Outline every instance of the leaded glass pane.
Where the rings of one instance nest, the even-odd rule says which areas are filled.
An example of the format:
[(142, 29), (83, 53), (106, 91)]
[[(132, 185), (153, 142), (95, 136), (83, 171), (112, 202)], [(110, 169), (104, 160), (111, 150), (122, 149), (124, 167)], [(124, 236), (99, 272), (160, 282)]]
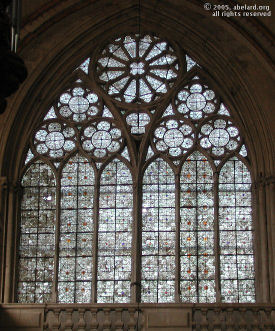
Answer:
[(130, 302), (131, 259), (132, 237), (132, 224), (133, 198), (132, 177), (130, 172), (124, 163), (116, 159), (109, 164), (104, 170), (101, 176), (100, 185), (99, 211), (98, 234), (98, 267), (97, 276), (98, 280), (97, 295), (97, 302), (102, 303)]
[(18, 302), (25, 303), (40, 303), (49, 302), (51, 298), (53, 275), (53, 268), (55, 249), (55, 211), (56, 205), (55, 180), (51, 167), (39, 161), (29, 167), (22, 179), (23, 193), (21, 204), (21, 210), (20, 239), (18, 255), (19, 255), (18, 270)]
[(142, 277), (141, 298), (142, 302), (174, 302), (175, 290), (175, 196), (175, 177), (173, 172), (169, 165), (161, 159), (157, 159), (146, 169), (143, 180), (142, 228)]
[(191, 156), (189, 156), (183, 165), (181, 173), (180, 206), (180, 252), (181, 302), (215, 302), (215, 274), (214, 243), (214, 206), (213, 183), (213, 173), (210, 165), (205, 156), (198, 152), (194, 152)]
[(93, 233), (93, 209), (94, 187), (94, 170), (87, 160), (81, 156), (77, 155), (68, 161), (62, 171), (61, 184), (61, 202), (60, 225), (59, 252), (58, 291), (58, 302), (70, 303), (74, 302), (81, 303), (89, 303), (91, 299), (92, 263), (92, 255), (93, 251), (92, 247)]
[(255, 302), (255, 285), (254, 283), (255, 273), (254, 269), (252, 219), (251, 198), (251, 181), (250, 174), (246, 166), (238, 159), (235, 157), (227, 161), (221, 170), (219, 178), (219, 217), (220, 239), (220, 253), (221, 293), (223, 302)]

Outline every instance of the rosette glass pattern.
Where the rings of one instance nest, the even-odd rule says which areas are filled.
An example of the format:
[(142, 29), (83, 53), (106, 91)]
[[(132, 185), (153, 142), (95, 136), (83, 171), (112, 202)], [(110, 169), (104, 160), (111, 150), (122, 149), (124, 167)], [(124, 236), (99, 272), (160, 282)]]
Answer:
[(91, 123), (86, 127), (84, 128), (83, 133), (81, 137), (82, 146), (85, 152), (91, 153), (97, 158), (103, 158), (110, 154), (117, 152), (120, 148), (122, 144), (123, 139), (122, 138), (121, 130), (116, 127), (114, 123), (110, 121), (105, 120)]
[(192, 128), (190, 124), (188, 124), (183, 121), (176, 118), (168, 118), (162, 122), (154, 132), (153, 141), (156, 149), (161, 152), (168, 152), (170, 156), (175, 157), (179, 157), (192, 147), (194, 143), (194, 133)]
[(37, 153), (42, 155), (46, 155), (52, 158), (60, 158), (72, 151), (75, 147), (75, 132), (74, 128), (67, 125), (66, 123), (54, 121), (48, 121), (39, 128), (36, 133), (34, 139), (34, 146)]
[(215, 112), (217, 108), (217, 103), (218, 105), (217, 99), (213, 90), (209, 89), (207, 85), (202, 84), (199, 80), (192, 80), (192, 82), (179, 91), (176, 96), (175, 101), (176, 108), (179, 113), (184, 114), (184, 117), (188, 118), (192, 120), (199, 120), (202, 118)]
[(98, 95), (94, 93), (89, 89), (79, 86), (68, 90), (60, 96), (58, 106), (58, 112), (63, 118), (72, 120), (76, 122), (81, 122), (94, 116), (98, 114), (102, 108), (101, 102), (100, 101)]
[(199, 136), (201, 148), (202, 147), (210, 152), (213, 156), (218, 158), (235, 150), (239, 147), (241, 141), (238, 129), (233, 125), (231, 121), (226, 118), (217, 118), (207, 122), (207, 123), (202, 125)]

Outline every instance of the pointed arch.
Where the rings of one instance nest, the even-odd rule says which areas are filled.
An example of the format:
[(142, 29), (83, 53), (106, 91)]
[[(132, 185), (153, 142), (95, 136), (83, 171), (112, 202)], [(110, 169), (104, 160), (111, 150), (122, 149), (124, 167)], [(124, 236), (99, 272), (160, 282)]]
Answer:
[[(112, 66), (108, 70), (104, 51), (98, 58), (91, 54), (90, 64), (85, 63), (73, 73), (70, 83), (55, 100), (43, 121), (33, 133), (27, 160), (32, 157), (30, 163), (39, 158), (49, 164), (56, 166), (58, 202), (56, 206), (55, 255), (52, 301), (71, 303), (114, 303), (136, 301), (157, 303), (180, 302), (197, 302), (202, 303), (252, 300), (249, 294), (243, 295), (251, 279), (240, 278), (240, 265), (251, 270), (253, 253), (240, 253), (237, 246), (235, 254), (227, 254), (223, 240), (230, 231), (221, 226), (225, 206), (236, 216), (240, 209), (243, 214), (248, 206), (230, 206), (219, 204), (219, 197), (233, 195), (236, 202), (239, 192), (246, 192), (246, 183), (235, 183), (235, 177), (227, 182), (228, 173), (224, 169), (234, 155), (247, 155), (240, 150), (244, 140), (218, 93), (200, 75), (202, 68), (193, 62), (185, 67), (185, 51), (177, 48), (176, 60), (182, 64), (176, 80), (172, 91), (166, 94), (156, 86), (150, 99), (134, 98), (135, 93), (129, 82), (125, 91), (120, 85), (121, 93), (112, 99), (110, 91), (98, 85), (117, 84), (118, 69), (109, 77), (105, 75), (98, 77), (97, 67), (112, 72)], [(142, 81), (143, 61), (130, 63), (130, 70), (125, 66), (130, 81)], [(228, 262), (236, 269), (237, 278), (229, 277), (224, 270), (220, 273), (220, 266), (228, 269)], [(108, 51), (116, 55), (114, 44), (109, 44)], [(235, 238), (241, 238), (241, 229), (234, 232)], [(155, 60), (166, 62), (167, 71), (170, 65), (165, 58)], [(136, 34), (130, 45), (135, 48), (134, 39), (141, 38)], [(167, 72), (166, 78), (160, 76), (159, 82), (169, 79)], [(237, 295), (228, 293), (230, 286), (231, 286)], [(170, 59), (170, 51), (165, 47), (164, 51)], [(229, 185), (234, 193), (226, 192)], [(147, 114), (145, 121), (138, 117)], [(149, 152), (145, 158), (145, 146)], [(133, 241), (132, 230), (136, 234)], [(129, 153), (125, 150), (126, 142)]]

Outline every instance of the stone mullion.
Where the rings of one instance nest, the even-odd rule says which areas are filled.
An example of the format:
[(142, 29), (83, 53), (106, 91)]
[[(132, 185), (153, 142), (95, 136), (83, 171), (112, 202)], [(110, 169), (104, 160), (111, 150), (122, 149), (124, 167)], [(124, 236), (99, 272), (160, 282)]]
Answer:
[(19, 241), (20, 227), (19, 228), (20, 222), (20, 204), (22, 197), (22, 195), (23, 191), (21, 186), (17, 184), (11, 186), (11, 190), (13, 195), (13, 200), (14, 216), (13, 214), (14, 219), (10, 221), (12, 221), (14, 228), (12, 235), (16, 238), (12, 249), (13, 259), (14, 263), (10, 265), (12, 265), (12, 287), (11, 300), (14, 302), (16, 298), (17, 293), (15, 292), (17, 288), (18, 276), (17, 270), (18, 262), (19, 256), (18, 258), (17, 249)]
[[(17, 245), (18, 231), (18, 222), (13, 221), (20, 218), (15, 216), (17, 216), (17, 211), (19, 211), (19, 207), (21, 192), (20, 188), (17, 186), (12, 184), (8, 184), (6, 193), (4, 197), (5, 210), (6, 210), (5, 217), (5, 230), (4, 245), (6, 245), (5, 260), (9, 262), (5, 264), (5, 268), (3, 271), (3, 282), (4, 286), (3, 293), (3, 299), (4, 303), (13, 302), (15, 298), (15, 293), (17, 280), (16, 271), (17, 250), (16, 249)], [(4, 191), (1, 189), (2, 193)]]
[[(134, 303), (140, 302), (141, 298), (141, 266), (142, 244), (141, 245), (142, 237), (142, 178), (138, 172), (134, 172), (133, 187), (133, 215), (132, 244), (132, 266), (131, 271), (132, 269), (131, 280), (131, 302)], [(135, 173), (137, 174), (135, 177)]]
[(1, 212), (0, 233), (0, 258), (2, 262), (0, 266), (0, 302), (3, 302), (5, 287), (4, 289), (5, 271), (4, 264), (5, 258), (5, 243), (4, 245), (5, 239), (6, 230), (7, 210), (7, 178), (5, 177), (0, 177), (0, 208)]
[(217, 172), (214, 172), (214, 176), (213, 177), (214, 181), (213, 185), (214, 203), (214, 244), (215, 266), (215, 278), (216, 298), (216, 302), (221, 302), (221, 291), (220, 270), (220, 255), (219, 234), (219, 186), (218, 188), (219, 182), (219, 176)]
[(269, 279), (268, 253), (267, 238), (268, 238), (267, 229), (267, 225), (266, 218), (267, 220), (266, 209), (266, 195), (265, 191), (266, 187), (264, 181), (260, 180), (255, 187), (257, 199), (258, 213), (258, 217), (257, 227), (259, 227), (256, 231), (260, 234), (256, 238), (256, 246), (258, 254), (258, 257), (256, 266), (258, 266), (256, 273), (257, 277), (256, 278), (256, 288), (261, 289), (261, 298), (256, 298), (263, 302), (270, 302), (270, 292), (268, 279)]
[(53, 277), (52, 298), (52, 302), (57, 302), (58, 300), (58, 287), (59, 257), (59, 247), (60, 235), (61, 215), (61, 180), (60, 176), (57, 177), (56, 188), (56, 212), (55, 233), (55, 247), (54, 264)]
[(175, 302), (178, 303), (180, 302), (180, 250), (180, 176), (178, 172), (175, 176), (175, 226), (176, 224), (175, 231), (176, 231), (175, 236), (175, 263), (176, 261), (175, 268)]
[(95, 179), (94, 194), (94, 203), (93, 216), (94, 224), (93, 243), (92, 248), (93, 252), (92, 261), (92, 291), (91, 300), (92, 304), (97, 302), (97, 283), (98, 251), (98, 230), (99, 210), (100, 180), (100, 176), (97, 172)]
[(275, 302), (275, 232), (273, 228), (272, 230), (272, 220), (275, 214), (275, 210), (274, 204), (275, 198), (274, 193), (275, 189), (274, 178), (270, 178), (270, 182), (268, 178), (267, 184), (267, 188), (266, 192), (267, 196), (267, 206), (268, 216), (267, 221), (268, 243), (269, 260), (270, 280), (270, 300), (271, 302)]

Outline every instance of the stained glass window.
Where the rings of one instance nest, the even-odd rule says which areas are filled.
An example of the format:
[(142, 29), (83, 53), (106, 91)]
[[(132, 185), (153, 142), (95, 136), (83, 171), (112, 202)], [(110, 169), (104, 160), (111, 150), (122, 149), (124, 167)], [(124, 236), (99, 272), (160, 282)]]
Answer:
[(255, 302), (255, 276), (253, 245), (252, 201), (250, 168), (251, 164), (242, 132), (214, 86), (205, 79), (205, 72), (184, 50), (176, 41), (169, 41), (153, 34), (129, 34), (120, 36), (104, 45), (99, 45), (95, 56), (88, 57), (68, 74), (71, 85), (60, 89), (58, 95), (31, 134), (21, 173), (22, 195), (19, 227), (17, 301), (23, 303), (57, 302), (62, 303), (131, 303), (140, 298), (143, 303), (168, 303)]

